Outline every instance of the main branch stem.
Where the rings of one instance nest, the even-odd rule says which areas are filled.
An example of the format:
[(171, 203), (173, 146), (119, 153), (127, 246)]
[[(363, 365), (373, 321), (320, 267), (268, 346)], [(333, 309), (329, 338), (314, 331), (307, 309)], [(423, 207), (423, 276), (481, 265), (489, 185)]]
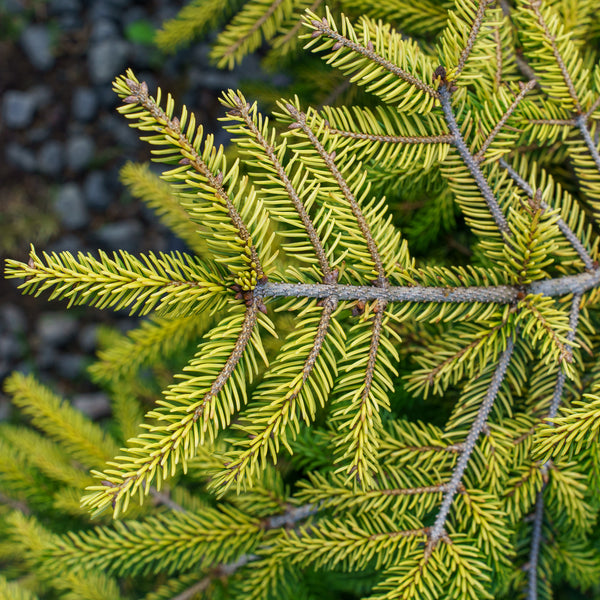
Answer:
[(514, 338), (509, 338), (505, 349), (501, 356), (487, 391), (485, 398), (480, 407), (475, 420), (464, 442), (464, 449), (455, 467), (451, 478), (447, 485), (444, 497), (434, 523), (429, 532), (429, 548), (433, 547), (445, 534), (445, 526), (452, 503), (460, 485), (476, 443), (487, 422), (488, 417), (496, 399), (501, 385), (507, 370), (514, 348)]

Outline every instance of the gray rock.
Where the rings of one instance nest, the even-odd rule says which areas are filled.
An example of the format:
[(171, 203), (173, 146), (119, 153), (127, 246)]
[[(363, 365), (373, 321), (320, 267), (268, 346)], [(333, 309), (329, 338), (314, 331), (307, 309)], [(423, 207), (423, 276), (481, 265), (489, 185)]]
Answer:
[(73, 339), (77, 331), (78, 327), (76, 319), (67, 314), (56, 312), (50, 313), (43, 313), (40, 317), (37, 324), (37, 335), (38, 335), (41, 349), (45, 347), (59, 347), (64, 345)]
[(82, 246), (82, 241), (75, 235), (71, 234), (67, 234), (62, 236), (51, 244), (49, 245), (48, 250), (50, 252), (70, 252), (76, 254), (80, 251), (86, 250)]
[(84, 373), (85, 363), (85, 358), (82, 354), (68, 353), (60, 353), (56, 361), (55, 372), (61, 377), (71, 380), (76, 379)]
[(4, 0), (3, 5), (4, 10), (10, 14), (19, 14), (23, 12), (25, 8), (23, 0)]
[(128, 44), (123, 40), (114, 40), (104, 40), (91, 46), (88, 53), (88, 61), (90, 77), (93, 83), (101, 85), (109, 83), (112, 79), (124, 69), (126, 62), (128, 51)]
[(52, 102), (53, 94), (52, 89), (48, 86), (44, 85), (37, 85), (30, 88), (29, 92), (34, 98), (36, 109), (45, 108)]
[(98, 99), (95, 93), (91, 88), (83, 87), (79, 87), (75, 89), (72, 99), (72, 108), (73, 116), (78, 120), (84, 122), (89, 122), (96, 116), (98, 109)]
[(2, 105), (2, 117), (7, 127), (15, 129), (25, 128), (30, 125), (33, 119), (36, 107), (36, 100), (33, 94), (27, 92), (15, 90), (9, 90), (5, 92)]
[(132, 150), (140, 147), (140, 142), (137, 133), (125, 122), (123, 118), (116, 115), (106, 115), (101, 121), (101, 128), (112, 135), (118, 145), (123, 148), (129, 153)]
[(100, 246), (104, 249), (112, 251), (122, 249), (129, 252), (133, 252), (137, 250), (139, 246), (143, 232), (142, 225), (137, 221), (129, 219), (116, 223), (106, 224), (96, 231), (94, 236)]
[(65, 155), (63, 146), (59, 141), (51, 140), (42, 145), (38, 155), (38, 168), (41, 173), (52, 177), (56, 177), (60, 175), (64, 167), (65, 159)]
[(103, 212), (110, 204), (112, 196), (107, 184), (107, 177), (103, 172), (97, 171), (93, 171), (87, 175), (83, 186), (85, 199), (88, 207), (94, 211)]
[(92, 419), (97, 419), (108, 416), (111, 414), (110, 401), (107, 395), (101, 392), (97, 392), (95, 393), (78, 394), (73, 397), (72, 404), (74, 407)]
[(89, 217), (83, 194), (79, 186), (74, 183), (69, 183), (61, 186), (58, 194), (53, 203), (53, 207), (61, 222), (64, 227), (71, 230), (82, 228), (88, 224)]
[(66, 157), (67, 167), (71, 170), (77, 173), (85, 169), (94, 157), (95, 149), (95, 145), (93, 139), (89, 136), (81, 134), (72, 136), (67, 140), (66, 147)]
[(147, 12), (143, 8), (139, 6), (134, 6), (126, 10), (123, 17), (123, 23), (127, 26), (135, 22), (147, 20), (148, 16)]
[(45, 345), (40, 347), (37, 353), (35, 358), (36, 370), (53, 370), (58, 359), (58, 354), (55, 349), (55, 348), (49, 345)]
[(48, 28), (42, 24), (33, 24), (26, 27), (21, 35), (20, 42), (24, 51), (32, 65), (38, 70), (45, 71), (51, 68), (54, 64), (54, 57), (52, 53), (52, 40)]
[(98, 325), (89, 324), (82, 327), (79, 332), (77, 338), (80, 346), (83, 351), (87, 353), (92, 353), (96, 349), (98, 340)]
[(118, 23), (120, 12), (117, 7), (115, 7), (103, 0), (93, 0), (89, 2), (88, 15), (88, 21), (93, 23), (101, 19), (111, 19)]
[(119, 28), (113, 20), (108, 18), (100, 18), (93, 21), (93, 24), (90, 36), (91, 42), (95, 44), (105, 40), (115, 40), (121, 37)]
[(22, 357), (24, 353), (22, 345), (13, 335), (7, 334), (3, 335), (0, 335), (0, 360), (14, 360)]
[(26, 135), (25, 133), (27, 142), (37, 147), (41, 144), (49, 139), (52, 135), (52, 129), (47, 126), (35, 126), (27, 130)]
[(24, 332), (26, 327), (27, 322), (24, 310), (19, 306), (12, 304), (3, 304), (0, 308), (0, 321), (3, 330), (8, 331), (14, 334)]
[(35, 154), (30, 150), (15, 142), (10, 142), (5, 149), (5, 156), (8, 163), (21, 169), (26, 172), (31, 172), (35, 171), (37, 164)]
[(48, 4), (51, 14), (59, 14), (64, 13), (75, 12), (79, 11), (81, 7), (79, 0), (49, 0)]

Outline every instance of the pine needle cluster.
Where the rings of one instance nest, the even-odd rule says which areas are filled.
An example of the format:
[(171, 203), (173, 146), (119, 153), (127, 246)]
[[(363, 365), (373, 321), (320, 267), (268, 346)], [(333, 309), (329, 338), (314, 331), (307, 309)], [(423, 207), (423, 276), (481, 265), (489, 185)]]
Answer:
[[(283, 98), (269, 117), (236, 89), (223, 93), (224, 124), (237, 150), (225, 153), (188, 110), (128, 72), (114, 82), (123, 115), (151, 146), (154, 160), (167, 165), (161, 180), (144, 167), (127, 165), (122, 178), (187, 243), (190, 253), (131, 255), (40, 253), (32, 248), (28, 263), (7, 260), (6, 276), (22, 279), (22, 292), (148, 316), (137, 329), (122, 337), (108, 335), (91, 376), (112, 391), (115, 419), (109, 432), (90, 422), (29, 376), (12, 375), (5, 387), (33, 427), (3, 425), (0, 429), (0, 556), (6, 567), (0, 590), (7, 598), (187, 599), (192, 598), (328, 598), (411, 599), (554, 598), (557, 589), (599, 594), (600, 418), (598, 215), (600, 211), (600, 52), (591, 1), (517, 1), (385, 2), (357, 20), (323, 7), (306, 10), (297, 29), (304, 46), (365, 92), (366, 105), (308, 107), (297, 97)], [(270, 36), (303, 2), (248, 2), (232, 21), (232, 31), (247, 31), (247, 38), (221, 37), (224, 65), (256, 46), (257, 31)], [(194, 2), (180, 16), (190, 35), (204, 27), (193, 20), (206, 2)], [(469, 260), (439, 253), (445, 227)], [(405, 19), (413, 37), (378, 18)]]

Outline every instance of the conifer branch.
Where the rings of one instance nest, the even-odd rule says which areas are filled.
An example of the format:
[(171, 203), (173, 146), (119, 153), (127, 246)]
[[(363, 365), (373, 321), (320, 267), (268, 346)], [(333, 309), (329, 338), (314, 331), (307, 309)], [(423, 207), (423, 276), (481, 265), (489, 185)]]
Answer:
[(369, 348), (367, 365), (365, 371), (364, 382), (358, 407), (355, 411), (355, 415), (350, 425), (351, 431), (351, 442), (348, 452), (353, 453), (349, 474), (355, 475), (357, 481), (364, 485), (369, 481), (372, 474), (365, 472), (369, 462), (369, 446), (374, 443), (374, 413), (378, 413), (378, 406), (372, 395), (372, 390), (379, 347), (381, 339), (386, 305), (385, 301), (377, 300), (373, 309), (374, 315), (372, 323), (372, 331)]
[[(544, 511), (544, 501), (543, 494), (546, 484), (544, 483), (541, 490), (537, 492), (535, 506), (530, 554), (529, 561), (527, 565), (528, 575), (528, 587), (527, 600), (537, 600), (537, 576), (539, 555), (542, 539), (542, 530)], [(556, 416), (562, 399), (566, 376), (564, 369), (560, 368), (558, 374), (552, 400), (547, 418), (551, 425), (554, 426), (553, 420)], [(580, 304), (582, 298), (581, 294), (575, 294), (572, 301), (569, 320), (570, 330), (567, 335), (568, 342), (573, 342), (579, 319)], [(542, 476), (545, 482), (549, 465), (548, 461), (541, 466)], [(571, 350), (567, 343), (567, 349)]]
[(217, 175), (213, 174), (181, 127), (179, 119), (171, 119), (148, 93), (148, 88), (144, 81), (140, 83), (130, 78), (126, 78), (125, 82), (132, 94), (124, 99), (125, 104), (138, 103), (146, 109), (160, 125), (160, 129), (166, 137), (176, 139), (181, 151), (182, 159), (181, 164), (189, 165), (204, 177), (226, 207), (231, 220), (250, 253), (258, 279), (265, 277), (258, 254), (246, 226), (223, 185), (223, 175), (220, 171)]
[(326, 252), (312, 221), (297, 191), (290, 180), (283, 166), (279, 160), (272, 145), (265, 139), (262, 133), (255, 123), (250, 113), (250, 104), (244, 101), (235, 93), (228, 96), (237, 103), (237, 111), (256, 140), (263, 149), (274, 168), (298, 214), (305, 228), (319, 262), (324, 278), (324, 283), (334, 283), (337, 279), (331, 268)]
[[(579, 319), (580, 306), (582, 295), (578, 293), (573, 295), (569, 319), (570, 330), (567, 334), (567, 347), (571, 352), (570, 346), (568, 344), (574, 341)], [(561, 367), (557, 379), (557, 383), (555, 387), (547, 419), (551, 420), (555, 418), (558, 412), (558, 409), (562, 400), (563, 391), (565, 380), (565, 374), (563, 369)]]
[(445, 71), (439, 89), (439, 97), (442, 109), (449, 129), (454, 138), (454, 144), (469, 171), (473, 177), (483, 196), (487, 204), (491, 214), (499, 230), (505, 239), (510, 238), (510, 230), (507, 221), (487, 180), (473, 156), (463, 138), (452, 109), (450, 89), (445, 79)]
[(241, 568), (254, 561), (259, 560), (259, 556), (252, 554), (244, 554), (235, 561), (230, 563), (222, 563), (210, 569), (210, 573), (202, 579), (191, 586), (182, 592), (170, 599), (173, 600), (191, 600), (197, 597), (198, 594), (207, 590), (213, 581), (218, 578), (228, 578)]
[(333, 48), (335, 50), (342, 47), (346, 47), (356, 53), (363, 56), (373, 63), (382, 67), (387, 71), (435, 99), (439, 98), (438, 92), (433, 88), (413, 75), (376, 53), (371, 46), (365, 46), (359, 43), (349, 39), (331, 28), (328, 20), (324, 17), (322, 20), (313, 19), (309, 21), (315, 31), (335, 41)]
[(595, 267), (590, 271), (573, 275), (535, 281), (523, 287), (506, 285), (454, 287), (402, 286), (389, 286), (385, 288), (374, 286), (361, 286), (338, 284), (302, 284), (269, 282), (257, 285), (254, 293), (262, 297), (295, 297), (324, 298), (335, 295), (340, 301), (362, 300), (366, 301), (381, 300), (387, 302), (427, 302), (438, 303), (461, 302), (472, 302), (508, 304), (515, 302), (521, 294), (543, 295), (553, 297), (577, 293), (584, 293), (600, 285), (600, 269)]
[(355, 198), (346, 181), (339, 170), (335, 162), (335, 155), (327, 152), (306, 121), (306, 114), (298, 110), (291, 104), (287, 102), (286, 107), (289, 112), (296, 120), (297, 125), (307, 136), (313, 146), (325, 163), (327, 167), (335, 179), (339, 187), (347, 201), (362, 233), (366, 241), (369, 252), (375, 265), (375, 269), (378, 275), (377, 285), (383, 287), (388, 286), (386, 275), (380, 254), (370, 228)]
[(469, 463), (470, 458), (479, 437), (486, 425), (488, 416), (494, 404), (510, 362), (514, 348), (514, 338), (508, 338), (506, 348), (501, 355), (484, 399), (478, 411), (477, 416), (464, 442), (464, 449), (459, 458), (453, 472), (433, 526), (431, 528), (428, 535), (428, 552), (431, 552), (439, 540), (445, 535), (445, 524), (455, 496), (461, 484), (464, 473)]
[[(296, 38), (300, 29), (301, 29), (304, 23), (301, 17), (295, 24), (282, 38), (278, 39), (275, 45), (277, 47), (284, 47), (291, 40)], [(313, 4), (306, 10), (313, 12), (322, 4), (324, 0), (314, 0)], [(328, 105), (328, 102), (324, 103)]]
[(492, 4), (496, 0), (480, 0), (475, 18), (472, 24), (470, 32), (465, 46), (461, 53), (459, 60), (454, 73), (454, 78), (458, 78), (458, 77), (464, 68), (472, 49), (484, 19), (485, 12), (489, 4)]
[[(195, 597), (198, 593), (207, 589), (214, 579), (218, 578), (229, 577), (243, 567), (252, 562), (260, 560), (261, 556), (251, 553), (247, 553), (242, 555), (234, 561), (229, 563), (221, 563), (211, 568), (208, 575), (179, 594), (170, 600), (190, 600)], [(261, 521), (262, 528), (267, 531), (284, 528), (292, 528), (300, 521), (317, 514), (319, 507), (311, 503), (296, 507), (289, 507), (284, 514), (267, 517)]]
[[(112, 504), (116, 516), (120, 510), (119, 501), (126, 494), (130, 495), (146, 481), (146, 487), (148, 491), (150, 482), (156, 475), (156, 470), (165, 470), (172, 453), (180, 449), (185, 436), (192, 435), (193, 443), (187, 446), (184, 454), (193, 455), (195, 446), (201, 441), (200, 437), (189, 433), (193, 426), (202, 418), (203, 424), (201, 437), (204, 438), (204, 432), (210, 419), (214, 417), (216, 410), (214, 400), (223, 389), (233, 374), (251, 339), (262, 303), (259, 297), (253, 296), (246, 308), (243, 323), (232, 350), (224, 365), (208, 390), (201, 399), (192, 413), (169, 426), (170, 435), (155, 449), (138, 459), (134, 458), (139, 453), (133, 450), (133, 459), (134, 469), (130, 467), (128, 476), (123, 476), (117, 471), (109, 469), (102, 473), (95, 472), (95, 476), (104, 477), (101, 488), (94, 487), (90, 488), (93, 493), (84, 498), (83, 504), (92, 506), (99, 511), (103, 510), (107, 504)], [(115, 461), (111, 466), (119, 466)]]
[(453, 143), (454, 137), (450, 134), (444, 134), (428, 136), (405, 136), (383, 135), (373, 134), (361, 132), (345, 131), (330, 127), (328, 123), (325, 124), (329, 133), (342, 137), (360, 140), (367, 140), (375, 142), (388, 143), (411, 144), (424, 144)]
[(585, 143), (597, 169), (600, 173), (600, 154), (597, 146), (592, 139), (587, 123), (586, 115), (580, 114), (575, 118), (575, 122), (581, 133)]
[(545, 125), (568, 126), (575, 126), (576, 124), (575, 119), (529, 119), (527, 123), (534, 124)]
[(536, 84), (536, 80), (533, 79), (523, 85), (521, 90), (509, 107), (506, 110), (498, 122), (490, 132), (477, 153), (473, 156), (474, 162), (479, 163), (484, 159), (486, 151), (497, 135), (502, 129), (521, 101), (525, 96)]
[(529, 310), (534, 317), (537, 325), (544, 330), (558, 350), (558, 360), (560, 364), (565, 362), (570, 363), (573, 361), (572, 355), (572, 351), (569, 345), (563, 342), (560, 337), (533, 301), (532, 301), (527, 297), (522, 300), (523, 305)]
[(535, 509), (533, 521), (533, 527), (529, 560), (527, 565), (528, 577), (528, 585), (527, 600), (537, 600), (538, 596), (537, 589), (537, 578), (539, 554), (542, 540), (542, 531), (544, 511), (543, 490), (536, 493)]
[(267, 423), (257, 433), (253, 433), (248, 448), (236, 456), (234, 460), (226, 464), (226, 478), (220, 482), (224, 489), (233, 481), (240, 483), (239, 478), (244, 470), (252, 471), (255, 463), (261, 455), (264, 459), (264, 449), (270, 446), (274, 438), (282, 436), (283, 430), (290, 421), (294, 406), (307, 381), (313, 372), (329, 331), (332, 316), (338, 305), (338, 299), (334, 296), (329, 296), (323, 300), (323, 308), (310, 352), (304, 362), (299, 380), (294, 380), (294, 385), (285, 395), (277, 407), (277, 411), (269, 418)]
[[(586, 249), (580, 240), (566, 223), (561, 216), (556, 222), (559, 229), (575, 250), (583, 262), (587, 271), (592, 271), (595, 267), (594, 262)], [(507, 172), (513, 181), (533, 200), (535, 194), (533, 189), (505, 159), (501, 158), (499, 163)], [(545, 211), (550, 208), (545, 201), (540, 201), (540, 208)]]
[(586, 122), (590, 119), (592, 115), (600, 106), (600, 96), (598, 96), (598, 98), (593, 102), (588, 111), (584, 114), (585, 120)]
[(500, 28), (499, 26), (495, 26), (493, 30), (496, 54), (496, 68), (494, 78), (494, 82), (496, 90), (499, 89), (502, 82), (503, 68), (502, 39), (501, 41)]
[(234, 43), (227, 47), (222, 53), (221, 62), (224, 62), (227, 58), (231, 64), (235, 55), (239, 48), (251, 38), (268, 20), (277, 10), (284, 0), (273, 0), (267, 9), (253, 24), (252, 27), (247, 30), (244, 35), (237, 38)]
[(542, 4), (541, 0), (531, 0), (528, 7), (533, 11), (537, 18), (538, 22), (544, 33), (552, 49), (552, 52), (561, 72), (564, 82), (569, 90), (569, 94), (575, 106), (576, 111), (579, 115), (584, 112), (581, 105), (571, 77), (558, 47), (556, 38), (550, 30), (544, 18), (540, 9)]

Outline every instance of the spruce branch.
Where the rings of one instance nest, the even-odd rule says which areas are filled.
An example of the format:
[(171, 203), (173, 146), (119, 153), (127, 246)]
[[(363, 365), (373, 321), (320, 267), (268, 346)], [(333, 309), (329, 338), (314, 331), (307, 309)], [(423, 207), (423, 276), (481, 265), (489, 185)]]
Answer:
[(130, 308), (130, 315), (139, 312), (142, 316), (152, 311), (167, 312), (175, 310), (181, 315), (201, 310), (211, 304), (216, 309), (222, 302), (225, 289), (218, 274), (210, 271), (195, 257), (178, 253), (156, 255), (152, 253), (136, 257), (124, 251), (114, 253), (112, 258), (103, 251), (99, 251), (99, 259), (79, 252), (76, 258), (67, 252), (37, 255), (32, 245), (28, 265), (8, 259), (5, 273), (7, 278), (25, 278), (25, 282), (19, 286), (24, 293), (38, 295), (46, 290), (51, 289), (50, 299), (61, 298), (69, 299), (69, 306), (87, 304), (101, 308), (111, 307), (116, 310)]
[(375, 142), (397, 144), (426, 144), (453, 143), (454, 137), (450, 134), (443, 134), (427, 136), (410, 136), (382, 135), (360, 132), (347, 131), (341, 130), (331, 127), (326, 123), (328, 132), (333, 135), (360, 140), (367, 140)]
[[(433, 72), (431, 61), (415, 44), (405, 41), (400, 34), (379, 22), (374, 22), (364, 16), (357, 26), (358, 33), (349, 20), (342, 16), (342, 35), (338, 32), (332, 16), (328, 9), (326, 17), (322, 18), (308, 10), (305, 16), (305, 25), (312, 30), (311, 38), (305, 47), (309, 48), (318, 44), (314, 51), (330, 50), (327, 61), (347, 74), (355, 74), (351, 80), (366, 86), (367, 90), (380, 96), (385, 103), (399, 103), (398, 108), (406, 107), (419, 112), (428, 112), (434, 106), (438, 96), (437, 90), (426, 82)], [(400, 64), (411, 67), (411, 71), (420, 72), (420, 77), (400, 66)]]
[(465, 165), (473, 177), (482, 195), (499, 230), (505, 239), (510, 238), (510, 231), (507, 221), (489, 184), (463, 138), (452, 108), (450, 88), (445, 80), (445, 71), (442, 77), (443, 80), (439, 87), (439, 99), (450, 132), (453, 136), (455, 145)]
[(388, 284), (383, 262), (369, 226), (355, 197), (343, 176), (335, 163), (335, 156), (327, 152), (317, 137), (308, 124), (306, 118), (306, 114), (296, 109), (294, 105), (287, 103), (286, 107), (290, 114), (295, 120), (295, 122), (306, 135), (315, 149), (321, 157), (332, 175), (335, 179), (347, 202), (350, 207), (365, 240), (377, 274), (377, 285), (385, 288)]
[(529, 559), (527, 566), (528, 576), (528, 583), (527, 600), (537, 600), (538, 596), (538, 585), (537, 581), (538, 571), (538, 565), (540, 549), (542, 542), (542, 532), (544, 513), (543, 489), (536, 494), (535, 512), (534, 510), (531, 544)]
[(447, 484), (447, 489), (436, 517), (435, 521), (428, 534), (428, 542), (427, 550), (429, 554), (441, 538), (446, 535), (445, 526), (454, 498), (458, 490), (478, 439), (486, 425), (488, 416), (494, 404), (510, 362), (514, 348), (514, 338), (509, 338), (505, 348), (498, 362), (486, 395), (481, 404), (476, 417), (464, 442), (464, 448), (453, 471), (451, 479)]
[[(538, 600), (538, 588), (537, 581), (539, 556), (542, 539), (542, 530), (544, 515), (544, 490), (546, 486), (547, 474), (550, 462), (546, 461), (541, 468), (542, 477), (544, 481), (541, 490), (537, 492), (534, 513), (529, 561), (527, 565), (528, 575), (528, 583), (527, 600)], [(552, 426), (562, 400), (566, 376), (562, 366), (559, 370), (550, 407), (547, 418)], [(579, 317), (581, 298), (581, 294), (575, 294), (572, 300), (569, 320), (570, 330), (567, 336), (568, 342), (572, 342), (575, 338)], [(569, 352), (571, 347), (567, 346)]]
[[(284, 0), (272, 0), (265, 11), (245, 30), (243, 35), (236, 37), (234, 42), (226, 45), (222, 41), (220, 45), (225, 47), (217, 55), (219, 58), (219, 65), (227, 64), (231, 68), (235, 62), (237, 54), (243, 46), (259, 33), (261, 29), (276, 12)], [(247, 22), (247, 18), (238, 16), (241, 23), (242, 18)], [(235, 25), (232, 22), (232, 30)]]
[[(96, 510), (97, 515), (111, 505), (116, 516), (127, 508), (131, 496), (137, 492), (141, 496), (149, 490), (151, 481), (157, 477), (159, 482), (174, 473), (175, 466), (181, 461), (185, 462), (196, 454), (196, 447), (204, 441), (206, 436), (214, 439), (219, 428), (219, 419), (227, 424), (235, 407), (231, 395), (224, 401), (225, 406), (217, 406), (216, 401), (232, 377), (252, 338), (262, 303), (259, 298), (254, 296), (245, 310), (243, 321), (230, 354), (212, 383), (199, 399), (190, 402), (199, 391), (195, 388), (193, 379), (172, 386), (166, 393), (167, 399), (158, 403), (164, 405), (166, 410), (157, 409), (148, 415), (158, 420), (157, 425), (148, 427), (149, 431), (129, 443), (133, 445), (127, 454), (116, 457), (103, 472), (93, 472), (96, 478), (101, 479), (101, 485), (90, 486), (88, 495), (82, 499), (82, 504)], [(180, 395), (185, 395), (185, 402), (179, 410), (175, 410), (175, 404)], [(159, 431), (168, 432), (167, 436), (156, 435)]]
[(495, 2), (495, 0), (479, 0), (477, 11), (470, 30), (465, 46), (462, 51), (453, 74), (453, 79), (459, 77), (471, 53), (474, 44), (482, 25), (487, 7)]
[(502, 82), (503, 70), (503, 64), (502, 41), (499, 26), (495, 26), (493, 30), (494, 41), (495, 45), (496, 57), (496, 69), (494, 79), (495, 88), (499, 89)]
[(560, 70), (564, 82), (567, 87), (576, 111), (578, 115), (583, 114), (583, 110), (571, 76), (558, 46), (556, 37), (549, 27), (542, 13), (541, 8), (542, 4), (541, 0), (530, 0), (528, 7), (536, 16), (540, 27), (543, 31), (549, 43), (556, 62)]
[(371, 62), (380, 66), (385, 70), (429, 95), (433, 98), (439, 98), (438, 93), (436, 90), (413, 75), (376, 53), (372, 47), (366, 46), (345, 37), (332, 28), (327, 18), (319, 20), (307, 18), (307, 24), (311, 25), (314, 31), (335, 41), (333, 49), (336, 50), (342, 47), (346, 47), (352, 51), (365, 57)]
[(294, 297), (321, 298), (335, 296), (341, 301), (363, 300), (368, 301), (381, 300), (387, 302), (450, 303), (490, 303), (507, 304), (514, 303), (521, 294), (530, 295), (543, 295), (551, 297), (563, 296), (573, 293), (584, 293), (600, 285), (600, 270), (594, 266), (592, 271), (549, 279), (537, 280), (525, 286), (497, 285), (460, 287), (456, 286), (439, 287), (414, 285), (410, 286), (392, 286), (386, 287), (335, 284), (302, 284), (271, 282), (259, 285), (254, 290), (255, 294), (265, 298), (270, 297)]
[(597, 144), (594, 143), (587, 125), (587, 119), (585, 114), (578, 114), (574, 120), (576, 125), (580, 131), (588, 150), (598, 171), (600, 172), (600, 155)]
[[(561, 216), (556, 221), (557, 226), (561, 232), (569, 242), (580, 257), (585, 266), (586, 270), (591, 271), (595, 268), (594, 262), (585, 247), (577, 236), (567, 224)], [(505, 159), (501, 158), (499, 163), (507, 172), (513, 181), (528, 195), (530, 199), (534, 199), (535, 193), (533, 189)], [(549, 209), (547, 203), (542, 200), (540, 203), (540, 208), (545, 211)]]
[(231, 93), (227, 96), (235, 105), (233, 116), (239, 116), (244, 122), (249, 131), (263, 149), (284, 187), (305, 228), (319, 262), (323, 277), (324, 283), (334, 283), (337, 278), (331, 267), (321, 240), (307, 211), (298, 193), (277, 156), (274, 148), (265, 138), (252, 117), (252, 108), (239, 94)]
[(506, 110), (498, 122), (490, 132), (477, 153), (473, 157), (474, 161), (477, 163), (483, 162), (486, 151), (495, 138), (502, 129), (514, 111), (525, 96), (536, 84), (536, 80), (533, 79), (522, 86), (521, 90), (509, 107)]
[[(200, 155), (197, 146), (198, 136), (193, 129), (194, 118), (192, 114), (187, 132), (183, 130), (181, 123), (186, 121), (183, 115), (181, 120), (177, 118), (172, 118), (163, 110), (155, 99), (149, 95), (147, 85), (143, 82), (139, 83), (134, 77), (132, 72), (128, 70), (127, 77), (117, 81), (116, 90), (123, 99), (126, 106), (120, 110), (129, 118), (135, 118), (139, 115), (133, 111), (137, 104), (144, 108), (157, 123), (150, 128), (164, 136), (164, 144), (180, 154), (179, 164), (191, 167), (204, 178), (226, 208), (229, 218), (236, 229), (239, 237), (249, 252), (257, 280), (264, 278), (265, 276), (258, 253), (252, 242), (250, 234), (238, 211), (224, 187), (224, 174), (220, 171), (215, 175)], [(148, 127), (145, 123), (144, 115), (141, 115), (141, 124), (137, 125), (141, 129)], [(194, 141), (190, 139), (189, 135), (195, 135)]]
[[(274, 398), (267, 407), (260, 406), (243, 417), (243, 428), (250, 432), (248, 442), (244, 442), (244, 448), (233, 453), (231, 460), (227, 460), (225, 473), (213, 478), (212, 485), (220, 493), (224, 493), (233, 482), (237, 482), (238, 491), (244, 484), (244, 475), (253, 473), (258, 463), (265, 465), (268, 451), (276, 461), (280, 442), (290, 450), (285, 429), (290, 429), (295, 438), (296, 411), (300, 413), (307, 424), (311, 423), (316, 411), (314, 396), (319, 397), (321, 408), (324, 404), (324, 399), (312, 391), (308, 391), (308, 400), (301, 398), (307, 383), (316, 367), (324, 345), (330, 334), (331, 319), (338, 306), (338, 299), (334, 296), (329, 296), (322, 301), (322, 310), (311, 347), (302, 367), (300, 376), (296, 376), (283, 387), (277, 379), (274, 391), (268, 378), (263, 386), (258, 389), (255, 395), (257, 400), (261, 398), (261, 394), (268, 395), (270, 391)], [(319, 382), (314, 384), (322, 388), (324, 394), (329, 391), (330, 385)], [(280, 367), (283, 372), (288, 372), (282, 359)], [(298, 348), (292, 356), (297, 361)], [(332, 367), (328, 363), (325, 368)]]

